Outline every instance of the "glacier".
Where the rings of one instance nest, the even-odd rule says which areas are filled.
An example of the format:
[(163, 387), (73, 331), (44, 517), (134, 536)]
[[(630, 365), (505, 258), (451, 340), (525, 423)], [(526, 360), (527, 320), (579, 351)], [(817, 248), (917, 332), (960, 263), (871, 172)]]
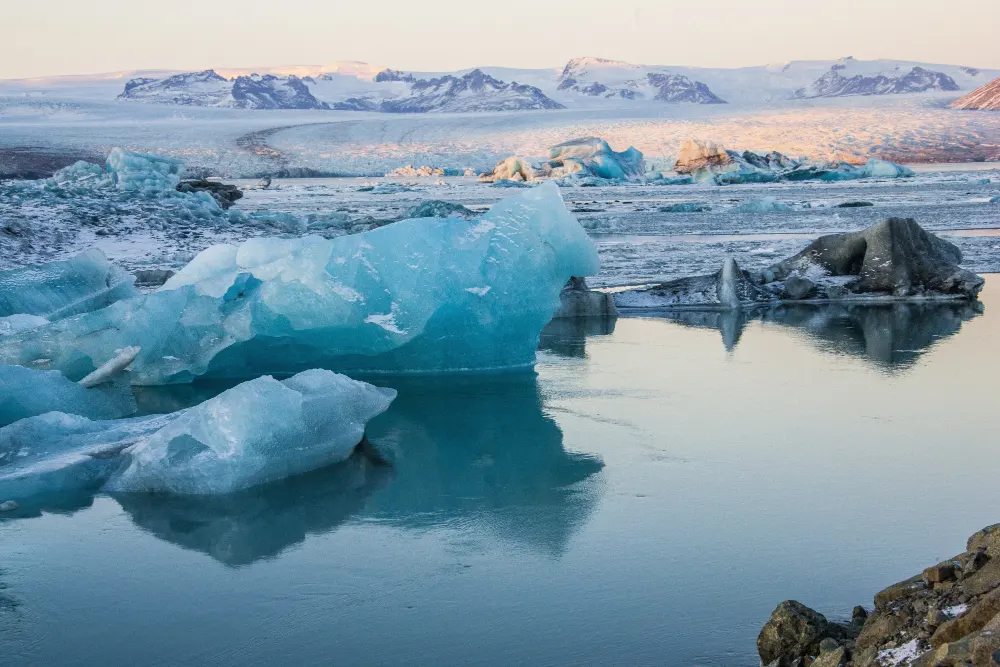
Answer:
[[(53, 320), (102, 308), (116, 301), (138, 295), (134, 285), (135, 277), (111, 263), (100, 250), (91, 249), (68, 260), (0, 272), (0, 317), (6, 319), (13, 316), (31, 316)], [(41, 322), (22, 317), (8, 320), (6, 328), (0, 320), (0, 336), (7, 327), (10, 334), (19, 328), (31, 328)]]
[(262, 377), (243, 383), (199, 405), (170, 414), (98, 422), (81, 416), (52, 412), (20, 421), (0, 429), (0, 497), (17, 502), (83, 491), (156, 492), (203, 495), (229, 493), (328, 466), (348, 458), (362, 440), (367, 422), (387, 409), (396, 396), (394, 389), (381, 388), (324, 370), (309, 370), (283, 381)]
[(239, 245), (216, 245), (203, 251), (155, 293), (117, 302), (101, 310), (61, 320), (31, 332), (7, 336), (0, 352), (0, 363), (59, 370), (70, 379), (82, 378), (121, 349), (136, 345), (142, 349), (130, 368), (133, 385), (183, 384), (199, 378), (249, 378), (271, 373), (284, 374), (320, 367), (344, 372), (429, 373), (527, 368), (533, 366), (540, 332), (560, 306), (559, 293), (570, 278), (595, 275), (600, 270), (596, 248), (576, 219), (567, 211), (556, 184), (547, 183), (496, 203), (489, 212), (474, 220), (421, 218), (402, 221), (367, 232), (333, 239), (310, 236), (298, 238), (253, 238)]

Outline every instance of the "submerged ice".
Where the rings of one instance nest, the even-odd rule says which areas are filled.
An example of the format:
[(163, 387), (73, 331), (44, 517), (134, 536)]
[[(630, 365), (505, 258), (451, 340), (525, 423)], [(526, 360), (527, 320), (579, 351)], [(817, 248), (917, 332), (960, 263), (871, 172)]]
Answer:
[(427, 218), (403, 221), (365, 233), (337, 238), (252, 239), (238, 246), (220, 245), (205, 250), (155, 293), (118, 302), (102, 310), (63, 320), (30, 333), (10, 336), (0, 351), (0, 362), (61, 370), (70, 379), (80, 379), (124, 347), (137, 346), (142, 350), (131, 367), (133, 383), (150, 385), (189, 382), (199, 377), (242, 378), (322, 367), (341, 371), (436, 372), (527, 367), (534, 363), (539, 333), (559, 306), (559, 293), (570, 277), (595, 275), (598, 270), (597, 250), (577, 221), (566, 209), (556, 186), (547, 184), (499, 202), (488, 213), (472, 221)]
[(280, 382), (267, 376), (244, 383), (194, 407), (171, 414), (110, 421), (93, 421), (84, 417), (54, 412), (22, 420), (0, 429), (0, 498), (22, 502), (37, 497), (100, 489), (127, 492), (165, 492), (181, 494), (226, 494), (323, 467), (345, 460), (362, 440), (367, 421), (386, 410), (397, 395), (394, 389), (380, 388), (324, 370), (310, 370)]

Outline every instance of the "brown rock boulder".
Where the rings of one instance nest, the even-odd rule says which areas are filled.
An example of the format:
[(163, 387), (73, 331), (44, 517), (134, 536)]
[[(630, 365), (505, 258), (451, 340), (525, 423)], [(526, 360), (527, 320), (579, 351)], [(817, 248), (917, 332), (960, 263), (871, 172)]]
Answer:
[(758, 635), (757, 647), (763, 665), (770, 665), (776, 662), (781, 667), (787, 667), (797, 660), (820, 655), (820, 644), (825, 638), (842, 639), (852, 634), (848, 628), (829, 621), (821, 614), (793, 600), (780, 603)]

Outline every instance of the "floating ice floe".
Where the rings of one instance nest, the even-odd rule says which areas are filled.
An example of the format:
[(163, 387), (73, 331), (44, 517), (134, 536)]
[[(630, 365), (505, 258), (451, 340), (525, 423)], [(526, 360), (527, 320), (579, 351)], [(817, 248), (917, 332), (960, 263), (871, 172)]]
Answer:
[(560, 306), (559, 294), (570, 277), (595, 275), (599, 268), (596, 248), (564, 204), (556, 186), (550, 183), (500, 202), (478, 220), (428, 219), (406, 220), (365, 233), (337, 238), (252, 239), (238, 246), (218, 245), (204, 251), (155, 293), (118, 302), (102, 310), (57, 322), (30, 333), (8, 336), (0, 352), (0, 362), (56, 369), (72, 379), (82, 378), (122, 348), (138, 345), (142, 350), (131, 367), (133, 384), (152, 385), (189, 382), (199, 377), (242, 378), (321, 367), (344, 371), (401, 372), (435, 372), (521, 368), (533, 366), (540, 331)]
[(367, 422), (387, 409), (396, 396), (395, 390), (377, 387), (327, 371), (310, 370), (280, 382), (268, 376), (243, 383), (195, 407), (171, 414), (110, 421), (93, 421), (84, 417), (55, 412), (25, 419), (0, 429), (0, 498), (21, 502), (45, 494), (70, 493), (84, 489), (130, 492), (165, 492), (181, 494), (218, 494), (229, 493), (324, 467), (346, 459), (362, 441)]
[[(94, 249), (80, 254), (70, 260), (0, 272), (0, 317), (6, 318), (16, 315), (30, 315), (52, 320), (99, 309), (124, 298), (128, 298), (139, 294), (134, 285), (135, 277), (111, 263), (100, 250)], [(14, 333), (13, 328), (28, 328), (35, 321), (22, 318), (8, 320), (6, 328), (0, 323), (0, 334)]]
[(793, 210), (790, 206), (779, 202), (774, 197), (765, 197), (760, 199), (746, 202), (733, 208), (733, 212), (746, 213), (756, 213), (785, 212)]

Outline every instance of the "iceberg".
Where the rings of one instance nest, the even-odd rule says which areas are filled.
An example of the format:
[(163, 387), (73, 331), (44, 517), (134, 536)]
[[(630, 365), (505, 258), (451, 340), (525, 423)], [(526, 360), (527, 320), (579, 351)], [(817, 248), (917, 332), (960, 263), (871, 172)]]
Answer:
[(645, 172), (643, 154), (632, 146), (621, 152), (613, 151), (607, 142), (597, 137), (587, 137), (561, 143), (549, 149), (548, 162), (543, 165), (542, 169), (555, 179), (576, 174), (595, 177), (615, 181), (623, 181), (642, 178)]
[[(31, 315), (53, 320), (102, 308), (116, 301), (138, 295), (134, 285), (135, 277), (111, 263), (100, 250), (94, 249), (80, 254), (70, 260), (0, 272), (0, 317), (19, 315)], [(0, 323), (0, 335), (7, 329), (26, 327), (34, 322), (21, 318), (9, 321), (6, 328)]]
[(247, 378), (267, 374), (286, 374), (319, 367), (345, 372), (430, 373), (528, 368), (533, 366), (540, 332), (560, 305), (560, 292), (570, 278), (596, 275), (599, 265), (596, 248), (575, 218), (567, 211), (555, 183), (547, 183), (496, 203), (489, 212), (474, 220), (424, 218), (402, 221), (360, 234), (329, 239), (312, 236), (290, 239), (254, 238), (238, 246), (218, 244), (202, 252), (155, 293), (118, 302), (102, 310), (62, 320), (31, 333), (9, 336), (0, 350), (0, 362), (56, 369), (71, 379), (82, 378), (123, 347), (142, 347), (131, 367), (133, 385), (183, 384), (198, 378)]
[(845, 162), (812, 162), (795, 160), (775, 151), (762, 154), (751, 151), (740, 152), (726, 149), (714, 143), (695, 140), (688, 140), (682, 143), (674, 168), (677, 174), (690, 176), (694, 182), (711, 183), (722, 185), (810, 180), (839, 181), (869, 178), (900, 178), (913, 176), (914, 172), (907, 167), (885, 160), (871, 159), (862, 167), (857, 167)]
[(535, 179), (535, 170), (527, 160), (515, 156), (511, 156), (499, 162), (491, 173), (482, 175), (479, 180), (482, 182), (489, 182), (496, 183), (508, 181), (520, 183), (530, 181)]
[(386, 410), (397, 395), (394, 389), (380, 388), (323, 370), (310, 370), (283, 381), (263, 377), (244, 383), (194, 407), (176, 413), (111, 421), (93, 421), (84, 417), (54, 412), (22, 420), (0, 429), (0, 497), (20, 502), (44, 495), (70, 494), (86, 489), (125, 492), (160, 492), (203, 495), (229, 493), (321, 468), (346, 459), (362, 441), (367, 421)]
[(127, 376), (119, 374), (105, 376), (102, 381), (88, 388), (78, 383), (72, 382), (57, 371), (44, 371), (15, 366), (0, 365), (0, 426), (53, 411), (59, 411), (95, 419), (115, 419), (135, 413), (136, 405)]
[(547, 179), (557, 180), (560, 186), (615, 185), (625, 181), (642, 180), (646, 171), (643, 153), (632, 147), (620, 152), (613, 151), (606, 141), (596, 137), (586, 137), (565, 142), (549, 148), (547, 160), (535, 165), (520, 157), (512, 156), (500, 161), (491, 173), (482, 175), (480, 181), (498, 184), (517, 183)]

